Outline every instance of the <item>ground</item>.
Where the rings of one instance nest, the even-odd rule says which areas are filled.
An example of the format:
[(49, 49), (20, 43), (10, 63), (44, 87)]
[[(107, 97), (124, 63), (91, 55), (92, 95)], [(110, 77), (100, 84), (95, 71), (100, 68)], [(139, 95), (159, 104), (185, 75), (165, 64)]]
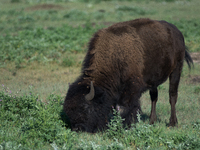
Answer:
[(53, 4), (40, 4), (42, 5), (37, 5), (30, 7), (29, 7), (24, 10), (28, 11), (32, 11), (43, 10), (47, 10), (60, 9), (64, 9), (62, 6)]
[(194, 62), (195, 63), (196, 63), (200, 64), (200, 52), (194, 52), (190, 54)]

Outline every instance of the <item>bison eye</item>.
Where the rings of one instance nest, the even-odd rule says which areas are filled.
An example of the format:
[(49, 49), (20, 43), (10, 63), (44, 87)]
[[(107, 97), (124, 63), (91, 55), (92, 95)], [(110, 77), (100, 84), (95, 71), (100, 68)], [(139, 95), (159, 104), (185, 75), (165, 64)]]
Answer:
[(73, 128), (72, 126), (72, 131), (86, 131), (86, 126), (85, 128), (84, 124), (76, 124)]

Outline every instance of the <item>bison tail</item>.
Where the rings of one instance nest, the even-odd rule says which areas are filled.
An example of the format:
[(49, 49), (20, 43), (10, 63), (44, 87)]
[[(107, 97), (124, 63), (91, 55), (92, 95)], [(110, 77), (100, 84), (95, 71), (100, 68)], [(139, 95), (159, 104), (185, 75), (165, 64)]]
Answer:
[(190, 70), (191, 68), (191, 64), (193, 67), (193, 61), (188, 51), (188, 48), (186, 46), (185, 53), (185, 59), (189, 67)]

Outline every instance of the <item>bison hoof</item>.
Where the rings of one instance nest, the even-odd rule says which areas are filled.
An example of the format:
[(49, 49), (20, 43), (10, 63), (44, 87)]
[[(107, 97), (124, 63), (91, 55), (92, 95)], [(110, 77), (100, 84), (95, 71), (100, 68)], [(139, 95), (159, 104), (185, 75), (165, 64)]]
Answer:
[(154, 124), (156, 121), (154, 121), (150, 120), (150, 125)]
[(170, 121), (169, 126), (172, 126), (173, 127), (177, 125), (178, 123), (177, 118), (175, 119), (171, 119), (170, 117)]
[(157, 119), (156, 115), (151, 115), (150, 118), (150, 125), (154, 124), (155, 123)]

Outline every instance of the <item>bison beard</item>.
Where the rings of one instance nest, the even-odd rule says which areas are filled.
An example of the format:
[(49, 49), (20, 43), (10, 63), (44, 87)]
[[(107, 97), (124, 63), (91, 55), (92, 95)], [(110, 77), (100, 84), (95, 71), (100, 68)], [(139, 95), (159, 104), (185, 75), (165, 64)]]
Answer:
[(141, 111), (139, 99), (141, 95), (144, 91), (149, 90), (152, 104), (150, 119), (150, 124), (153, 124), (156, 120), (156, 105), (158, 94), (157, 87), (169, 78), (169, 94), (171, 109), (170, 125), (174, 127), (177, 123), (175, 105), (177, 101), (177, 95), (179, 82), (184, 59), (185, 58), (189, 66), (192, 64), (192, 60), (186, 49), (182, 33), (173, 25), (165, 21), (158, 21), (147, 19), (137, 19), (130, 21), (117, 23), (107, 28), (99, 30), (92, 38), (89, 44), (89, 48), (83, 63), (82, 72), (80, 76), (69, 88), (64, 104), (64, 110), (70, 119), (72, 129), (77, 131), (80, 130), (90, 132), (94, 132), (106, 128), (113, 107), (121, 106), (124, 110), (121, 114), (122, 118), (125, 118), (124, 124), (129, 126), (133, 121), (134, 123), (137, 119), (136, 115), (138, 111)]

